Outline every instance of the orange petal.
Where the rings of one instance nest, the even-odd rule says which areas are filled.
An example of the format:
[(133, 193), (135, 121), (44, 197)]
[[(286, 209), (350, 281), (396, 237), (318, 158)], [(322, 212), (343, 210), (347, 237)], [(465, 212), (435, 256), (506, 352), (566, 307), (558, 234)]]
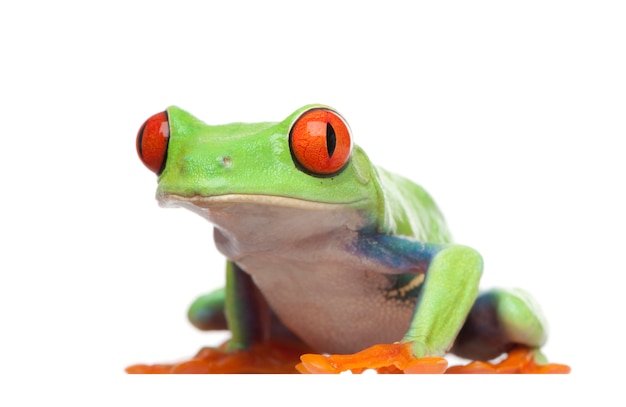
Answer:
[(311, 354), (305, 354), (300, 357), (302, 367), (306, 368), (309, 373), (325, 374), (340, 373), (340, 370), (330, 361), (329, 357), (323, 355)]
[(180, 363), (172, 367), (170, 373), (177, 374), (206, 374), (211, 373), (210, 369), (210, 365), (206, 362), (201, 360), (190, 360), (185, 362)]
[(408, 365), (404, 370), (404, 374), (441, 374), (445, 372), (448, 365), (447, 359), (436, 357), (425, 357), (416, 359), (408, 364)]
[(447, 369), (446, 373), (460, 374), (493, 373), (505, 374), (520, 373), (569, 373), (571, 369), (567, 365), (554, 364), (539, 365), (535, 363), (533, 351), (526, 347), (520, 346), (511, 350), (505, 359), (499, 363), (495, 364), (482, 361), (474, 361), (464, 366), (454, 366)]
[(550, 363), (552, 364), (540, 365), (534, 365), (532, 371), (524, 372), (522, 373), (548, 374), (567, 374), (571, 372), (571, 368), (569, 366), (561, 364), (556, 364)]
[(131, 374), (165, 374), (170, 373), (172, 365), (166, 365), (162, 364), (152, 365), (139, 364), (130, 366), (125, 369), (126, 373)]
[(445, 373), (448, 374), (490, 374), (497, 373), (496, 368), (491, 363), (479, 361), (475, 361), (463, 366), (453, 366), (447, 369)]

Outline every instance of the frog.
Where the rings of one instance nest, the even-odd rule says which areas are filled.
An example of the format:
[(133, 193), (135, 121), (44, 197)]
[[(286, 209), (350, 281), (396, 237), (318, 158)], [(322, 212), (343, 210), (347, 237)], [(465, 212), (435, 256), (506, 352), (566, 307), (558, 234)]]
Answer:
[[(226, 257), (226, 285), (199, 296), (188, 309), (189, 322), (202, 331), (229, 330), (232, 337), (220, 346), (202, 348), (194, 357), (177, 363), (129, 366), (127, 373), (333, 373), (374, 371), (378, 373), (569, 373), (568, 365), (549, 363), (541, 349), (547, 339), (547, 321), (537, 301), (525, 290), (496, 288), (485, 290), (478, 288), (483, 271), (483, 257), (472, 247), (455, 243), (440, 208), (424, 187), (374, 164), (357, 144), (347, 120), (335, 109), (322, 103), (302, 106), (282, 121), (209, 125), (175, 105), (146, 119), (136, 136), (136, 149), (141, 162), (157, 176), (156, 198), (160, 206), (183, 208), (198, 214), (212, 225), (215, 247)], [(467, 364), (448, 366), (448, 354), (469, 360)]]

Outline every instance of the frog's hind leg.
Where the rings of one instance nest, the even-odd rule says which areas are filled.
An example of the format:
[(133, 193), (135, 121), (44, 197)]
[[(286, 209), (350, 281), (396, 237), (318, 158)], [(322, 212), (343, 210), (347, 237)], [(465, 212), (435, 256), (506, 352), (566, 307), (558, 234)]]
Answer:
[(448, 373), (463, 373), (482, 372), (489, 373), (540, 372), (565, 373), (569, 371), (569, 367), (562, 365), (548, 364), (539, 349), (547, 340), (547, 322), (537, 302), (527, 292), (517, 289), (494, 289), (479, 295), (451, 350), (452, 353), (464, 358), (481, 361), (488, 361), (508, 352), (508, 358), (498, 364), (492, 364), (484, 362), (473, 362), (466, 366), (451, 367)]
[(546, 342), (547, 323), (538, 305), (530, 295), (521, 290), (511, 290), (495, 289), (479, 295), (468, 316), (464, 325), (459, 334), (451, 351), (461, 357), (471, 359), (489, 360), (509, 351), (517, 344), (535, 348), (542, 346)]

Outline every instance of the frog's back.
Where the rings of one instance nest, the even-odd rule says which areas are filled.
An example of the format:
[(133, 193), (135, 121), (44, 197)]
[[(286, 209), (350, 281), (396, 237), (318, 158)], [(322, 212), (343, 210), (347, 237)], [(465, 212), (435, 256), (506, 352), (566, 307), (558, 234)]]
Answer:
[(383, 204), (379, 210), (381, 222), (379, 228), (381, 232), (395, 235), (408, 236), (424, 242), (439, 243), (450, 243), (452, 238), (442, 213), (436, 203), (425, 189), (406, 178), (390, 172), (380, 167), (375, 167)]

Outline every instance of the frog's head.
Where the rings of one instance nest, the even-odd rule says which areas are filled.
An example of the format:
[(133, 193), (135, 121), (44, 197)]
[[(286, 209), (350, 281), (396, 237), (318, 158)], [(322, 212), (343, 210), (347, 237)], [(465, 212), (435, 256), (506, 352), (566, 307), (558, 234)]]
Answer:
[(239, 204), (276, 210), (295, 208), (307, 210), (338, 209), (350, 209), (361, 214), (355, 227), (364, 227), (363, 223), (375, 222), (371, 218), (377, 211), (377, 189), (372, 180), (372, 165), (363, 151), (354, 144), (350, 128), (341, 115), (331, 108), (320, 105), (309, 105), (297, 110), (283, 121), (247, 124), (207, 125), (180, 108), (172, 107), (149, 118), (141, 128), (137, 137), (137, 151), (144, 164), (158, 175), (157, 199), (162, 206), (182, 206), (199, 213), (219, 225), (224, 208)]

